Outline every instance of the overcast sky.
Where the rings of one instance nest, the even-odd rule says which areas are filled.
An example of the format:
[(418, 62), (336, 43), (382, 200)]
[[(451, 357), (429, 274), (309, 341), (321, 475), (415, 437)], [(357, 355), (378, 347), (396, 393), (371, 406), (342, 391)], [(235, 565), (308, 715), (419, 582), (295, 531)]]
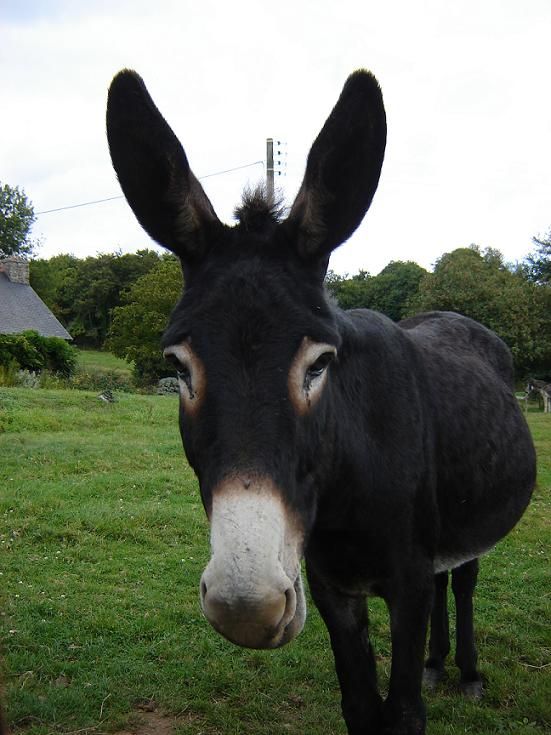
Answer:
[[(1, 114), (0, 119), (0, 182), (22, 186), (38, 212), (120, 195), (120, 191), (110, 163), (105, 136), (105, 100), (110, 79), (120, 68), (131, 67), (142, 75), (154, 100), (184, 145), (195, 174), (201, 176), (248, 164), (248, 168), (202, 180), (219, 217), (229, 223), (243, 187), (263, 178), (266, 136), (286, 142), (286, 175), (277, 180), (289, 205), (299, 188), (309, 147), (333, 106), (349, 73), (360, 66), (372, 70), (381, 84), (387, 112), (388, 144), (378, 191), (361, 228), (332, 256), (331, 267), (341, 273), (353, 273), (362, 268), (376, 274), (391, 260), (414, 260), (428, 268), (442, 253), (471, 243), (499, 248), (510, 261), (520, 260), (533, 248), (531, 237), (551, 228), (551, 0), (360, 0), (278, 0), (272, 3), (255, 0), (58, 1), (4, 0), (0, 3)], [(108, 202), (39, 215), (32, 234), (41, 239), (40, 258), (68, 251), (80, 257), (120, 249), (125, 252), (152, 246), (122, 198)]]

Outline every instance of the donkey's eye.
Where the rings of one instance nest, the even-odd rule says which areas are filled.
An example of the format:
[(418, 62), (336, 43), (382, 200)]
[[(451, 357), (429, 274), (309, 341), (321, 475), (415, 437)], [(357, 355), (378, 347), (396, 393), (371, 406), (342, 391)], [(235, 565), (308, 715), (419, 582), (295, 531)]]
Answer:
[(164, 356), (168, 363), (175, 369), (178, 380), (182, 405), (189, 416), (195, 415), (198, 411), (205, 393), (206, 380), (205, 371), (201, 360), (191, 349), (190, 340), (186, 339), (182, 342), (168, 347), (164, 351)]
[(331, 361), (335, 357), (334, 352), (325, 352), (316, 359), (316, 361), (309, 366), (306, 372), (306, 376), (305, 377), (308, 382), (322, 375)]
[(191, 387), (191, 372), (189, 367), (184, 363), (179, 360), (176, 355), (172, 353), (165, 354), (165, 358), (169, 364), (170, 364), (175, 368), (178, 379), (183, 381), (188, 387)]
[(166, 353), (164, 356), (166, 361), (173, 367), (174, 367), (178, 375), (187, 371), (189, 373), (187, 366), (182, 363), (177, 357), (174, 353)]
[(175, 364), (176, 370), (177, 378), (184, 383), (188, 388), (190, 395), (193, 393), (192, 386), (192, 377), (190, 368), (185, 364), (183, 364), (178, 361), (176, 365)]
[(181, 380), (183, 380), (186, 384), (191, 382), (191, 374), (188, 367), (186, 366), (182, 366), (176, 371), (177, 373), (177, 377)]
[(336, 356), (337, 352), (336, 347), (329, 343), (321, 342), (316, 342), (307, 336), (302, 339), (301, 344), (290, 367), (288, 378), (288, 386), (289, 396), (296, 413), (301, 416), (306, 415), (315, 405), (323, 394), (327, 381), (327, 370), (330, 363)]
[(182, 382), (186, 387), (188, 394), (191, 399), (195, 398), (195, 392), (193, 386), (192, 376), (190, 368), (187, 365), (179, 363), (176, 371), (178, 380)]

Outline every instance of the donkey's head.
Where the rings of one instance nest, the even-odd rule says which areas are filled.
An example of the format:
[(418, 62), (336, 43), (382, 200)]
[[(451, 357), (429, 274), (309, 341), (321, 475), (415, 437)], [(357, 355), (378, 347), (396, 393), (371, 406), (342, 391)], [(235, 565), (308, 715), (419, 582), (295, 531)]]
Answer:
[(127, 70), (117, 74), (108, 93), (107, 128), (111, 155), (122, 189), (139, 222), (151, 237), (180, 257), (186, 286), (163, 338), (165, 356), (176, 366), (180, 384), (180, 428), (186, 454), (198, 477), (204, 505), (210, 521), (212, 556), (200, 582), (203, 612), (215, 628), (233, 642), (249, 647), (268, 648), (282, 645), (299, 633), (306, 617), (300, 569), (303, 548), (315, 518), (321, 464), (328, 453), (331, 396), (340, 340), (334, 312), (324, 296), (323, 281), (330, 253), (354, 232), (369, 206), (378, 183), (386, 139), (385, 115), (380, 90), (374, 77), (363, 70), (352, 74), (309, 154), (304, 181), (286, 219), (260, 192), (247, 195), (236, 213), (238, 224), (232, 228), (222, 224), (190, 168), (183, 148), (155, 106), (138, 74)]

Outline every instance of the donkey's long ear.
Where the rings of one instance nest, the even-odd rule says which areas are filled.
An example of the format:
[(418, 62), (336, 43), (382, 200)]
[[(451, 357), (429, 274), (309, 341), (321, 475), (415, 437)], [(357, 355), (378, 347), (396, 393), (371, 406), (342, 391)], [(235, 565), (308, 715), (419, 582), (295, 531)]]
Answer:
[(338, 101), (310, 150), (303, 182), (284, 226), (302, 258), (325, 256), (349, 237), (359, 225), (370, 204), (378, 184), (386, 142), (386, 120), (381, 91), (374, 75), (359, 69), (348, 78)]
[(209, 200), (190, 169), (184, 150), (173, 132), (156, 107), (139, 75), (129, 70), (123, 70), (113, 80), (109, 90), (107, 108), (107, 135), (112, 161), (124, 194), (139, 222), (151, 237), (187, 262), (200, 258), (207, 248), (209, 231), (220, 224)]

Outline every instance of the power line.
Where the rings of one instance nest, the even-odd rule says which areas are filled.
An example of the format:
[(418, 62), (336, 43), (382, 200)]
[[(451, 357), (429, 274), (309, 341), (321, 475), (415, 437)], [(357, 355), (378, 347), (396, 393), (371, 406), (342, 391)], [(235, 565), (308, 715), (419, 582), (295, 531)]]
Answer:
[[(93, 205), (124, 198), (122, 194), (116, 196), (90, 201), (72, 205), (68, 205), (48, 210), (45, 210), (35, 213), (36, 216), (51, 213), (77, 208)], [(200, 180), (225, 174), (257, 165), (264, 165), (264, 161), (260, 160), (254, 162), (223, 170), (211, 173), (198, 177)]]
[(225, 170), (220, 171), (208, 174), (198, 177), (200, 181), (201, 180), (211, 177), (220, 175), (228, 173), (250, 167), (257, 165), (261, 165), (264, 166), (264, 160), (259, 160), (254, 162), (246, 164)]
[(73, 205), (69, 205), (53, 209), (42, 211), (35, 213), (36, 216), (44, 214), (82, 207), (92, 205), (123, 198), (122, 194), (117, 196), (86, 202)]

